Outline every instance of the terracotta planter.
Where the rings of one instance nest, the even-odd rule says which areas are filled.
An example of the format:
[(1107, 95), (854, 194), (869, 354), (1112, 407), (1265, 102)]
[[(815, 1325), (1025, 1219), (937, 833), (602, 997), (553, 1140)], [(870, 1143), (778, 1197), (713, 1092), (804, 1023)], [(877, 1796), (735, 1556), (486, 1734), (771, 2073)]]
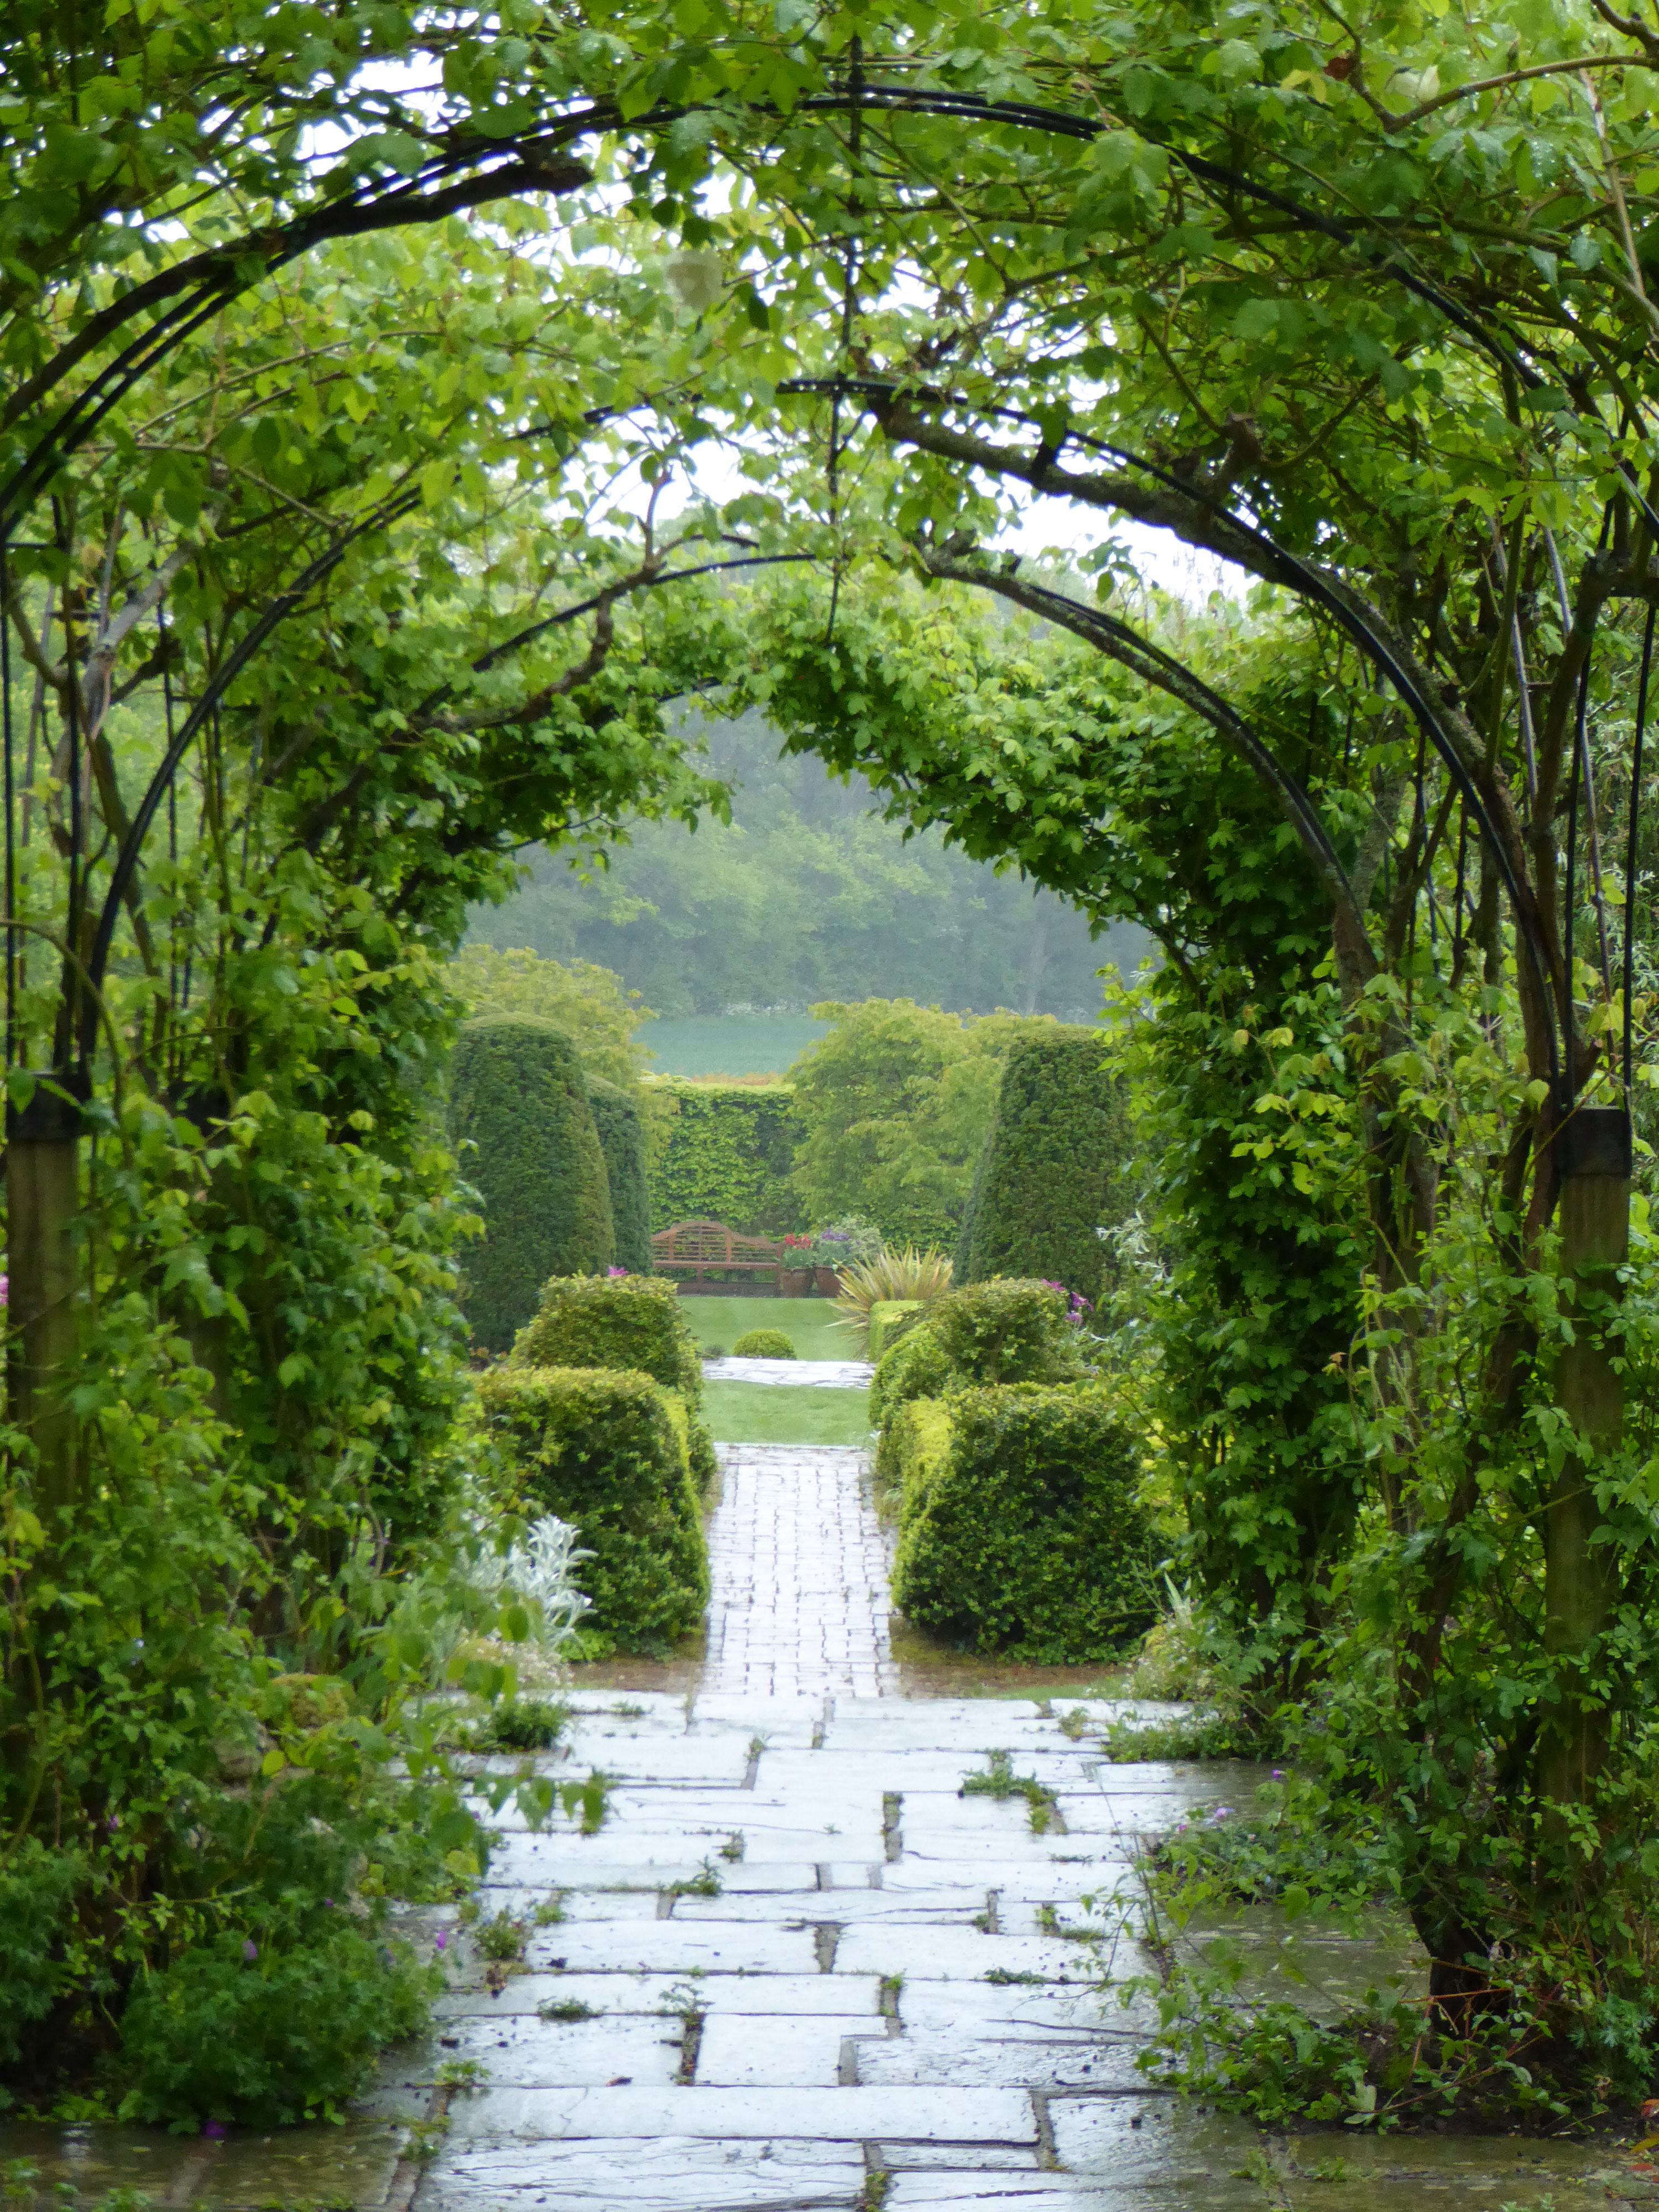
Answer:
[(778, 1279), (779, 1294), (785, 1297), (804, 1297), (811, 1294), (813, 1284), (813, 1271), (807, 1268), (785, 1268), (781, 1269)]
[(841, 1290), (837, 1272), (834, 1267), (819, 1266), (812, 1271), (817, 1296), (831, 1297), (839, 1297)]

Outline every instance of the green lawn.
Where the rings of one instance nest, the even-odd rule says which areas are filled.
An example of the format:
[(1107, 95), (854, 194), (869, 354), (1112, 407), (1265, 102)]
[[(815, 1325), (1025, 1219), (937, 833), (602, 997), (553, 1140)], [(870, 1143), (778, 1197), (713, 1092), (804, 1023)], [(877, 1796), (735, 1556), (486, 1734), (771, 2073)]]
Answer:
[(833, 1325), (834, 1302), (822, 1298), (731, 1297), (690, 1296), (680, 1298), (680, 1307), (705, 1353), (716, 1347), (728, 1354), (740, 1334), (761, 1328), (779, 1328), (792, 1340), (798, 1357), (804, 1359), (844, 1360), (860, 1358), (863, 1351), (858, 1333)]
[(704, 1388), (704, 1418), (715, 1440), (726, 1443), (790, 1443), (863, 1446), (868, 1440), (868, 1391), (710, 1381)]

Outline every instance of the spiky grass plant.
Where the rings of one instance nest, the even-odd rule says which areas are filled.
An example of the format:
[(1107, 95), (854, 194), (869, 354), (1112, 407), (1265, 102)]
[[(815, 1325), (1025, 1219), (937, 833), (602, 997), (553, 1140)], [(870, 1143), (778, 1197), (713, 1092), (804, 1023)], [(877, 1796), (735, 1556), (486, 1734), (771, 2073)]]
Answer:
[(889, 1301), (918, 1301), (926, 1306), (951, 1287), (953, 1262), (946, 1254), (933, 1246), (920, 1251), (912, 1245), (898, 1249), (885, 1248), (876, 1258), (837, 1270), (840, 1294), (836, 1301), (835, 1324), (857, 1332), (867, 1340), (870, 1313), (875, 1304)]

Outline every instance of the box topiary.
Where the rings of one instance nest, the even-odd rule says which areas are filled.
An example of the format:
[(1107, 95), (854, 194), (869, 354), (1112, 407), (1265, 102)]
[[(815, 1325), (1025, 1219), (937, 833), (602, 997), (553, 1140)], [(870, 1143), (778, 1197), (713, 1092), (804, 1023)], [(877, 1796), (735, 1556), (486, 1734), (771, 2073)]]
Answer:
[(1152, 1520), (1139, 1499), (1139, 1467), (1136, 1440), (1102, 1389), (1018, 1384), (967, 1389), (953, 1394), (944, 1409), (949, 1444), (925, 1401), (908, 1407), (897, 1419), (890, 1459), (900, 1492), (900, 1528), (893, 1585), (894, 1601), (911, 1622), (975, 1651), (1034, 1663), (1066, 1663), (1109, 1656), (1142, 1632), (1155, 1617), (1154, 1571), (1159, 1551)]
[(1127, 1219), (1136, 1202), (1131, 1136), (1123, 1082), (1105, 1063), (1107, 1046), (1098, 1032), (1071, 1027), (1014, 1043), (1005, 1063), (993, 1121), (980, 1158), (956, 1255), (955, 1277), (962, 1284), (1001, 1275), (1055, 1279), (1094, 1303), (1110, 1269), (1110, 1249), (1095, 1232)]
[(746, 1332), (738, 1337), (733, 1347), (734, 1357), (795, 1360), (798, 1355), (793, 1341), (783, 1331), (773, 1328), (760, 1328)]
[(951, 1376), (950, 1364), (927, 1322), (918, 1323), (884, 1355), (876, 1366), (870, 1388), (869, 1406), (871, 1421), (878, 1428), (884, 1427), (901, 1406), (914, 1399), (938, 1397), (944, 1391)]
[(701, 1402), (702, 1358), (672, 1282), (661, 1277), (557, 1276), (541, 1286), (539, 1304), (513, 1344), (511, 1358), (516, 1365), (642, 1370), (666, 1389), (678, 1390), (694, 1408)]
[(1018, 1279), (1000, 1279), (954, 1289), (933, 1303), (927, 1322), (952, 1371), (965, 1382), (986, 1384), (1023, 1382), (1057, 1383), (1080, 1377), (1082, 1366), (1065, 1296), (1045, 1282)]
[(649, 1212), (646, 1136), (641, 1115), (635, 1099), (617, 1085), (590, 1073), (587, 1078), (588, 1099), (605, 1164), (613, 1224), (615, 1263), (634, 1274), (650, 1275), (653, 1268)]
[(678, 1421), (662, 1387), (643, 1371), (503, 1365), (480, 1377), (480, 1397), (486, 1429), (501, 1449), (524, 1503), (574, 1523), (590, 1557), (577, 1563), (576, 1579), (594, 1606), (583, 1625), (616, 1647), (658, 1652), (688, 1634), (698, 1623), (708, 1595), (708, 1565), (701, 1513), (688, 1457), (684, 1408)]
[(575, 1048), (563, 1032), (544, 1022), (484, 1018), (465, 1024), (457, 1040), (451, 1067), (450, 1130), (453, 1142), (471, 1146), (462, 1159), (463, 1171), (479, 1192), (485, 1232), (466, 1255), (462, 1303), (477, 1343), (492, 1351), (504, 1351), (535, 1310), (540, 1287), (549, 1276), (600, 1271), (611, 1262), (614, 1237), (605, 1164)]

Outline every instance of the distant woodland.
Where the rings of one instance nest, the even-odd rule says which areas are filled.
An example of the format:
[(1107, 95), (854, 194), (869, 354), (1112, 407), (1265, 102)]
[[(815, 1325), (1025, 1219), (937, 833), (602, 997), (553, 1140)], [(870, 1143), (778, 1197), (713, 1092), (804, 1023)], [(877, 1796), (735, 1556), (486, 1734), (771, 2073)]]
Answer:
[(584, 881), (563, 857), (538, 848), (529, 859), (527, 881), (505, 905), (474, 910), (469, 941), (609, 967), (662, 1016), (805, 1006), (817, 1000), (908, 997), (957, 1010), (1047, 1012), (1088, 1019), (1101, 1004), (1096, 970), (1109, 962), (1131, 976), (1151, 947), (1134, 924), (1115, 924), (1094, 939), (1085, 919), (1059, 898), (948, 848), (936, 830), (912, 836), (882, 817), (866, 785), (836, 782), (815, 757), (780, 760), (776, 731), (758, 714), (710, 726), (708, 769), (732, 787), (731, 825), (706, 817), (693, 833), (678, 823), (641, 823), (597, 878)]

